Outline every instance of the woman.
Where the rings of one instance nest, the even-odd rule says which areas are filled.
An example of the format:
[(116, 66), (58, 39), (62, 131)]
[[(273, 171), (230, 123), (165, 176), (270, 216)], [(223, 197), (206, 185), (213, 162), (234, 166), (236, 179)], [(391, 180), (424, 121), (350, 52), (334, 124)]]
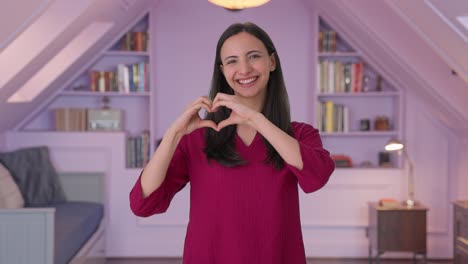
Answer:
[[(263, 30), (253, 23), (237, 23), (227, 28), (218, 41), (210, 96), (197, 98), (174, 122), (167, 130), (161, 143), (130, 193), (131, 210), (138, 216), (148, 216), (166, 211), (174, 195), (190, 181), (190, 217), (185, 242), (183, 263), (221, 263), (225, 264), (272, 263), (302, 264), (306, 262), (301, 230), (299, 210), (298, 184), (306, 194), (317, 190), (325, 185), (334, 169), (334, 165), (328, 153), (323, 147), (317, 130), (307, 124), (290, 121), (289, 104), (279, 58), (271, 39)], [(197, 113), (203, 108), (209, 113), (203, 121)]]

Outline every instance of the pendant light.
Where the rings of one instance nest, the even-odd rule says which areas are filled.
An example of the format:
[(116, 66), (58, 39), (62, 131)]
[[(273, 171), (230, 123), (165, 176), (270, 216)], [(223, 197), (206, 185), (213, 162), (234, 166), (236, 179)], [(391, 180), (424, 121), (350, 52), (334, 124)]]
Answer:
[(271, 0), (207, 0), (210, 2), (214, 4), (225, 8), (231, 10), (239, 10), (253, 7), (257, 7), (262, 5), (265, 4)]

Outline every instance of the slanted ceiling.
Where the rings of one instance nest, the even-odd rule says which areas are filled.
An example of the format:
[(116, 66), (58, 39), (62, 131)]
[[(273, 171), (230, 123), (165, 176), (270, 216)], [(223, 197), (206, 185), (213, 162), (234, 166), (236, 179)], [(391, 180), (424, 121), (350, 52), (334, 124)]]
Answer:
[[(401, 0), (352, 0), (304, 0), (305, 4), (310, 4), (311, 12), (318, 12), (356, 47), (363, 52), (367, 59), (399, 87), (409, 93), (415, 94), (432, 106), (429, 110), (445, 125), (458, 132), (468, 133), (468, 105), (464, 102), (468, 97), (468, 59), (467, 46), (468, 32), (463, 31), (454, 19), (453, 14), (468, 14), (468, 0), (417, 0), (413, 1)], [(41, 52), (32, 58), (26, 66), (15, 72), (13, 78), (0, 87), (0, 132), (20, 128), (30, 114), (45, 105), (59, 92), (75, 73), (84, 70), (89, 62), (135, 19), (159, 1), (153, 0), (101, 0), (90, 2), (89, 6), (59, 35)], [(112, 22), (114, 27), (106, 33), (90, 48), (78, 57), (75, 62), (58, 77), (52, 81), (45, 91), (29, 103), (6, 103), (7, 99), (28, 81), (70, 41), (92, 22)], [(0, 53), (31, 26), (38, 17), (54, 4), (63, 3), (74, 4), (74, 0), (20, 0), (3, 2), (0, 14)], [(48, 32), (37, 32), (39, 36)], [(33, 41), (28, 45), (35, 45)]]
[[(15, 1), (2, 1), (2, 7), (0, 10), (0, 16), (2, 23), (0, 29), (0, 52), (17, 36), (33, 22), (37, 17), (41, 15), (44, 10), (48, 7), (52, 0), (19, 0)], [(17, 7), (21, 6), (21, 8)]]
[[(121, 33), (139, 17), (149, 10), (158, 1), (152, 0), (82, 0), (78, 1), (70, 0), (50, 0), (36, 1), (21, 0), (17, 1), (6, 1), (10, 4), (2, 4), (0, 20), (2, 39), (0, 52), (0, 71), (3, 75), (0, 79), (0, 133), (20, 127), (30, 114), (48, 103), (78, 72), (82, 72), (91, 61)], [(37, 78), (38, 84), (47, 83), (46, 89), (31, 101), (19, 103), (10, 103), (6, 101), (24, 85), (35, 87), (30, 82), (35, 79), (36, 74), (50, 71), (50, 75)], [(81, 51), (77, 48), (75, 54), (69, 45), (82, 32), (87, 32), (91, 24), (104, 25), (111, 25), (111, 29), (106, 29), (88, 49)], [(63, 50), (74, 55), (79, 54), (74, 61), (67, 66), (61, 75), (55, 77), (49, 63)], [(60, 27), (60, 23), (67, 23), (66, 28)], [(56, 17), (48, 17), (44, 20), (45, 13)], [(17, 16), (22, 19), (8, 20)], [(67, 21), (68, 17), (73, 17), (73, 21)], [(54, 10), (63, 12), (50, 12)], [(59, 56), (62, 60), (65, 56)]]

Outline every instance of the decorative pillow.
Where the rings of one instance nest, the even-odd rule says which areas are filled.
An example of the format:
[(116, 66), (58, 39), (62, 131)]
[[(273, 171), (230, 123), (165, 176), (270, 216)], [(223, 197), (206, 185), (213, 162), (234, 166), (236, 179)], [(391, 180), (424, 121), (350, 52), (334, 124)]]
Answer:
[(47, 206), (52, 203), (67, 201), (57, 173), (50, 160), (49, 155), (48, 147), (44, 146), (40, 147), (32, 147), (20, 149), (10, 152), (0, 153), (0, 160), (10, 172), (24, 198), (26, 207), (34, 207)]
[(24, 207), (24, 200), (20, 192), (18, 187), (14, 181), (9, 171), (0, 163), (0, 208), (5, 209), (13, 209), (20, 208)]

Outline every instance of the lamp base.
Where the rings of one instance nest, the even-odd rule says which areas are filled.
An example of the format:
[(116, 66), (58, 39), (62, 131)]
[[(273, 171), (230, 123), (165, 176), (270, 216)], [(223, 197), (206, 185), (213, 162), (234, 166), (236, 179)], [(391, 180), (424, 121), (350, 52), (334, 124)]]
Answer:
[(407, 206), (409, 208), (410, 208), (414, 207), (417, 203), (416, 201), (411, 199), (408, 199), (402, 203)]

